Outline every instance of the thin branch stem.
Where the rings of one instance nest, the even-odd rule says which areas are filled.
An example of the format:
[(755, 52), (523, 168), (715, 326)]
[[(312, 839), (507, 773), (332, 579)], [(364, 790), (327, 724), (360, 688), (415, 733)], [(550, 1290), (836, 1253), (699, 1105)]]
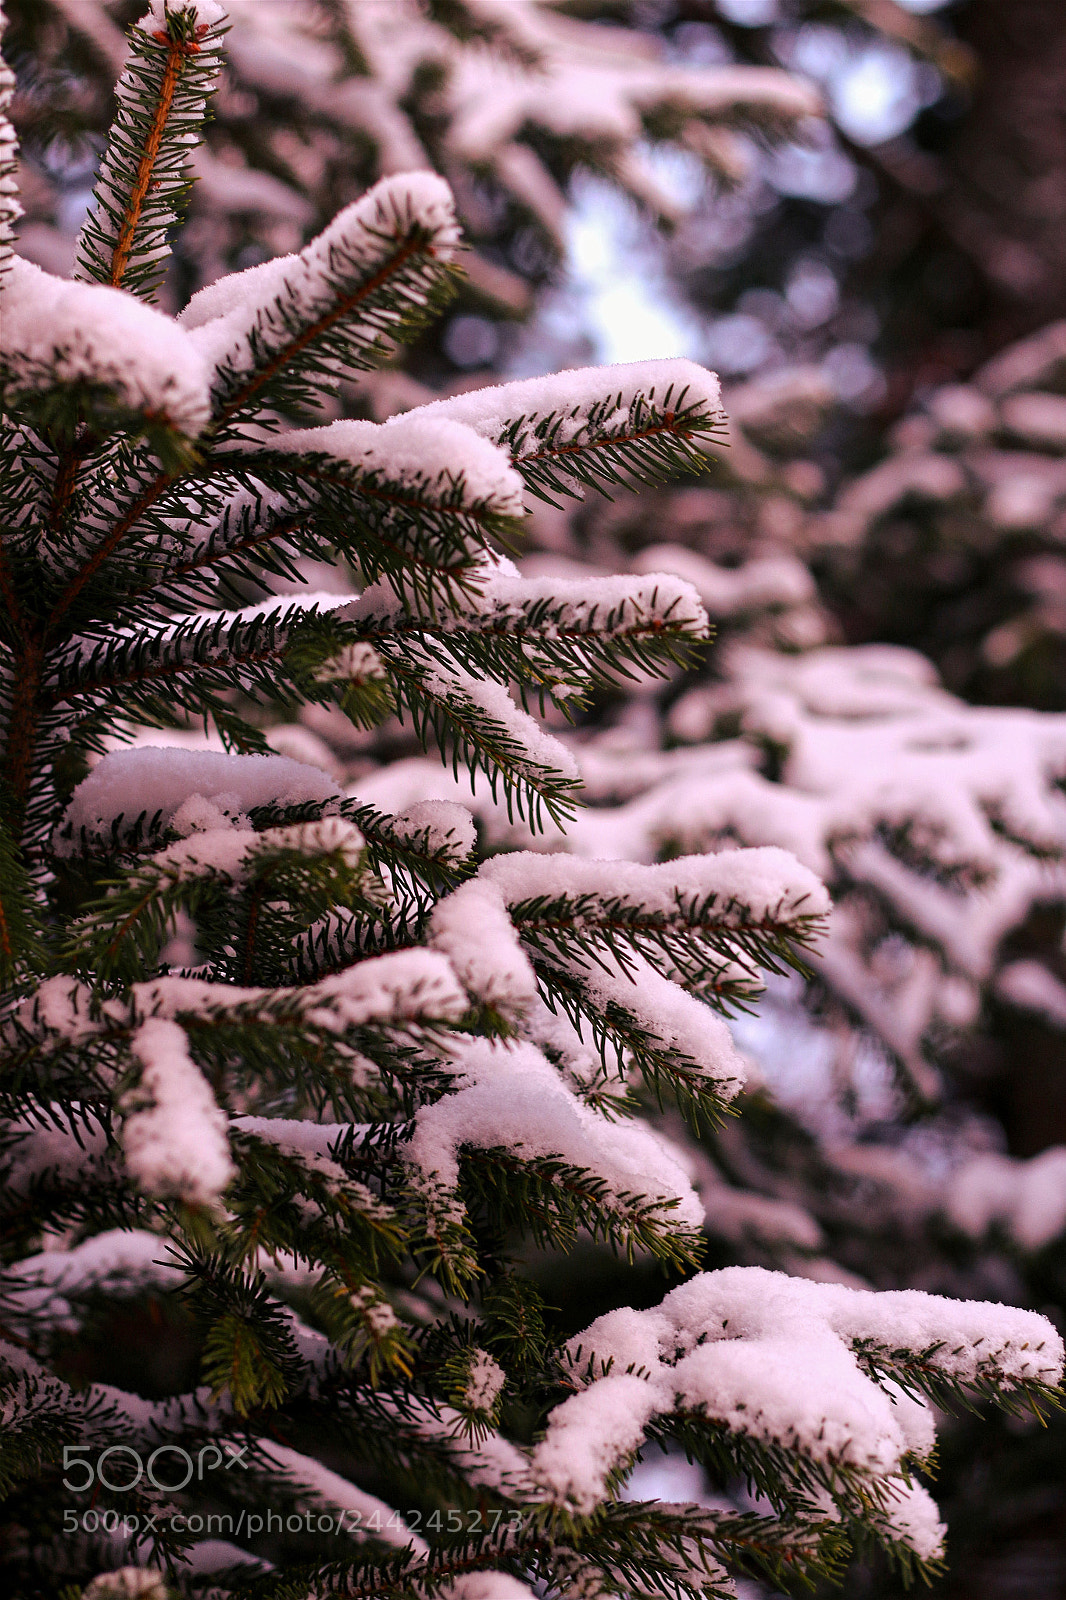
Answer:
[(74, 576), (55, 604), (45, 626), (45, 637), (54, 637), (57, 624), (69, 609), (87, 582), (91, 579), (145, 511), (157, 500), (160, 494), (181, 475), (161, 470), (149, 486), (143, 492)]
[(356, 309), (362, 302), (385, 284), (422, 246), (423, 241), (415, 232), (405, 238), (400, 246), (375, 274), (337, 302), (275, 354), (266, 364), (251, 375), (213, 423), (213, 431), (218, 431), (266, 384), (336, 322)]
[(116, 244), (107, 282), (113, 287), (121, 287), (129, 260), (144, 204), (152, 184), (153, 175), (184, 61), (191, 55), (199, 53), (199, 46), (189, 40), (157, 34), (160, 40), (167, 37), (167, 60), (158, 100)]

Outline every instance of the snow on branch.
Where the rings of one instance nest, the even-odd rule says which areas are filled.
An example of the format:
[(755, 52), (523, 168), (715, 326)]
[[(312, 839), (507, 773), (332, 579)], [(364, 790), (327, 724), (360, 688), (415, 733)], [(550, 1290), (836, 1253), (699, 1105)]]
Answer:
[(462, 1211), (457, 1191), (461, 1150), (501, 1151), (503, 1162), (534, 1167), (543, 1162), (550, 1196), (552, 1162), (566, 1169), (557, 1173), (558, 1205), (564, 1218), (567, 1205), (579, 1201), (630, 1249), (638, 1240), (653, 1249), (658, 1244), (673, 1254), (684, 1245), (686, 1232), (700, 1227), (704, 1213), (681, 1162), (661, 1137), (641, 1125), (612, 1123), (576, 1098), (541, 1052), (525, 1041), (476, 1040), (453, 1048), (458, 1071), (454, 1091), (417, 1112), (412, 1135), (402, 1149), (432, 1212), (440, 1210), (451, 1223)]
[(394, 1023), (421, 1019), (453, 1024), (461, 1019), (468, 1006), (467, 997), (444, 953), (417, 949), (371, 958), (308, 985), (291, 988), (249, 988), (173, 976), (134, 985), (131, 993), (136, 1017), (176, 1019), (190, 1031), (214, 1020), (251, 1020), (272, 1009), (278, 1017), (293, 1010), (307, 1026), (338, 1034), (376, 1022)]
[[(283, 950), (290, 965), (298, 959), (298, 941), (338, 905), (378, 915), (379, 888), (366, 867), (362, 836), (351, 820), (339, 816), (258, 831), (223, 818), (221, 827), (208, 804), (201, 829), (190, 828), (189, 836), (143, 858), (91, 905), (73, 932), (69, 953), (87, 970), (110, 975), (122, 971), (132, 978), (157, 966), (165, 940), (180, 911), (213, 929), (213, 954), (222, 976), (254, 982), (261, 939), (273, 940), (275, 959)], [(258, 914), (265, 899), (279, 925), (272, 932)], [(217, 947), (223, 926), (229, 926), (229, 959), (225, 940)]]
[[(63, 422), (57, 401), (65, 393), (83, 421), (100, 434), (168, 429), (188, 439), (198, 438), (210, 415), (208, 376), (204, 361), (188, 336), (172, 320), (117, 289), (54, 278), (31, 263), (15, 257), (4, 280), (0, 348), (6, 403), (45, 429)], [(49, 410), (41, 411), (47, 394)], [(62, 432), (73, 432), (72, 422)]]
[[(816, 876), (782, 849), (769, 847), (676, 859), (652, 867), (630, 862), (583, 860), (561, 855), (547, 857), (529, 852), (499, 856), (483, 864), (479, 875), (498, 886), (523, 937), (566, 959), (581, 958), (582, 941), (601, 942), (625, 970), (627, 949), (636, 949), (669, 977), (680, 972), (696, 984), (734, 959), (772, 964), (776, 956), (787, 961), (790, 939), (802, 944), (829, 909), (829, 896)], [(705, 942), (710, 950), (701, 954), (691, 947)], [(585, 964), (596, 966), (595, 955), (588, 955)]]
[[(925, 1491), (919, 1501), (904, 1495), (906, 1473), (932, 1456), (935, 1420), (923, 1397), (937, 1392), (936, 1375), (947, 1377), (959, 1391), (983, 1392), (986, 1386), (1041, 1394), (1058, 1382), (1063, 1362), (1062, 1342), (1047, 1318), (989, 1304), (961, 1304), (912, 1290), (878, 1294), (797, 1279), (755, 1268), (731, 1268), (693, 1278), (667, 1295), (654, 1311), (611, 1311), (569, 1342), (566, 1358), (581, 1388), (552, 1412), (544, 1440), (533, 1451), (534, 1470), (551, 1495), (585, 1513), (601, 1500), (613, 1475), (628, 1466), (656, 1418), (669, 1434), (671, 1415), (728, 1431), (720, 1436), (728, 1453), (740, 1441), (739, 1455), (763, 1492), (781, 1504), (758, 1458), (770, 1451), (777, 1465), (792, 1453), (795, 1490), (827, 1492), (845, 1517), (861, 1517), (867, 1496), (884, 1509), (886, 1540), (905, 1544), (922, 1563), (938, 1559), (943, 1533)], [(879, 1367), (877, 1351), (892, 1352), (902, 1368), (909, 1352), (914, 1360), (901, 1387), (888, 1356)], [(745, 1457), (744, 1441), (757, 1448)]]
[(472, 568), (449, 609), (428, 616), (412, 615), (405, 598), (381, 582), (370, 586), (344, 613), (388, 649), (389, 639), (446, 637), (448, 649), (473, 670), (479, 669), (502, 682), (515, 681), (528, 699), (527, 678), (533, 673), (537, 690), (564, 705), (595, 683), (614, 683), (639, 671), (662, 672), (665, 663), (686, 664), (689, 645), (706, 637), (708, 628), (705, 614), (689, 584), (665, 574), (651, 574), (642, 581), (626, 578), (524, 579), (506, 558), (487, 559)]
[(410, 846), (413, 854), (425, 859), (443, 857), (457, 865), (468, 861), (476, 846), (476, 831), (473, 819), (468, 809), (453, 803), (428, 800), (410, 805), (391, 820), (391, 839)]
[(141, 746), (137, 749), (110, 751), (78, 785), (56, 831), (53, 847), (59, 856), (115, 843), (138, 831), (153, 833), (171, 827), (181, 834), (191, 826), (203, 827), (206, 821), (241, 823), (255, 807), (288, 807), (340, 798), (341, 791), (320, 769), (277, 755), (234, 756), (208, 751), (178, 751), (172, 748)]
[[(337, 608), (338, 596), (310, 595), (297, 601), (285, 596), (236, 611), (199, 612), (157, 628), (116, 629), (108, 635), (74, 640), (65, 651), (56, 653), (42, 689), (42, 700), (49, 708), (70, 705), (119, 704), (147, 725), (172, 726), (183, 712), (191, 716), (213, 715), (218, 727), (236, 730), (233, 743), (262, 747), (262, 736), (227, 709), (220, 695), (237, 683), (247, 692), (289, 700), (332, 699), (336, 684), (341, 694), (354, 677), (336, 668), (346, 647), (359, 643), (351, 628), (329, 616)], [(386, 686), (378, 681), (376, 697), (389, 704)]]
[(435, 740), (444, 759), (450, 760), (457, 775), (461, 759), (472, 776), (482, 770), (493, 793), (502, 788), (508, 811), (527, 816), (534, 831), (541, 825), (542, 810), (557, 823), (574, 805), (577, 768), (569, 749), (544, 729), (529, 713), (517, 706), (504, 685), (465, 668), (447, 652), (408, 641), (403, 649), (385, 653), (400, 703), (409, 712), (416, 732), (424, 744)]
[(237, 456), (228, 453), (219, 459), (220, 470), (246, 471), (270, 481), (282, 503), (314, 509), (319, 540), (324, 534), (359, 565), (369, 582), (383, 576), (415, 606), (432, 609), (442, 590), (450, 592), (487, 547), (489, 536), (507, 539), (524, 510), (521, 483), (505, 453), (465, 426), (442, 419), (423, 419), (414, 412), (381, 425), (347, 419), (319, 429), (290, 432)]
[(181, 216), (191, 183), (190, 156), (199, 140), (206, 109), (222, 65), (220, 48), (226, 11), (214, 0), (154, 0), (149, 11), (131, 31), (131, 55), (116, 89), (117, 109), (94, 193), (94, 206), (85, 221), (76, 246), (75, 278), (88, 279), (150, 298), (159, 286), (170, 252), (167, 234)]
[(384, 1502), (355, 1486), (314, 1459), (287, 1446), (268, 1440), (259, 1442), (258, 1454), (280, 1471), (286, 1481), (317, 1505), (357, 1514), (357, 1526), (367, 1525), (385, 1543), (409, 1550), (412, 1554), (425, 1555), (429, 1548), (422, 1539), (408, 1528), (400, 1515)]
[[(365, 1593), (404, 1588), (485, 1600), (527, 1587), (613, 1590), (635, 1574), (653, 1593), (725, 1592), (707, 1521), (613, 1499), (636, 1448), (671, 1431), (782, 1509), (775, 1549), (810, 1551), (813, 1525), (851, 1518), (928, 1565), (940, 1541), (936, 1511), (903, 1474), (930, 1455), (933, 1427), (920, 1397), (969, 1391), (1041, 1400), (1062, 1354), (1038, 1318), (923, 1301), (842, 1298), (822, 1285), (724, 1273), (686, 1281), (657, 1312), (617, 1313), (595, 1326), (593, 1364), (574, 1350), (561, 1380), (575, 1390), (531, 1448), (495, 1431), (549, 1403), (560, 1377), (541, 1297), (501, 1242), (568, 1250), (584, 1235), (687, 1273), (696, 1268), (705, 1221), (703, 1156), (671, 1144), (648, 1119), (652, 1095), (708, 1121), (739, 1088), (744, 1066), (719, 1011), (751, 995), (763, 969), (797, 968), (830, 903), (812, 867), (773, 847), (650, 863), (655, 805), (606, 824), (611, 844), (642, 827), (639, 865), (591, 849), (606, 812), (583, 831), (580, 855), (502, 854), (475, 871), (476, 830), (450, 794), (409, 794), (389, 817), (296, 762), (180, 750), (103, 754), (143, 721), (200, 717), (224, 739), (254, 749), (279, 701), (364, 719), (392, 705), (452, 763), (500, 787), (512, 813), (561, 815), (577, 787), (579, 760), (511, 694), (566, 700), (576, 684), (679, 658), (707, 629), (697, 592), (669, 575), (555, 585), (524, 579), (491, 552), (534, 495), (628, 483), (697, 464), (722, 423), (716, 379), (686, 362), (574, 374), (459, 398), (382, 425), (351, 421), (285, 434), (291, 411), (413, 330), (442, 296), (458, 240), (449, 190), (436, 176), (388, 178), (299, 254), (210, 286), (176, 326), (117, 290), (15, 270), (12, 361), (42, 361), (43, 405), (65, 407), (66, 442), (21, 426), (13, 540), (4, 546), (2, 642), (14, 659), (3, 730), (4, 780), (41, 887), (42, 973), (9, 992), (0, 1026), (6, 1066), (0, 1148), (24, 1270), (11, 1291), (30, 1336), (46, 1342), (93, 1292), (173, 1288), (172, 1262), (203, 1332), (205, 1390), (154, 1402), (103, 1387), (77, 1398), (57, 1379), (39, 1477), (67, 1438), (214, 1439), (238, 1428), (277, 1494), (375, 1515), (379, 1503), (275, 1438), (298, 1436), (402, 1472), (434, 1498), (527, 1504), (536, 1515), (528, 1548), (504, 1532), (425, 1552), (400, 1526), (391, 1553), (368, 1539), (353, 1557)], [(147, 282), (159, 259), (156, 226), (184, 182), (184, 147), (156, 192), (142, 158), (195, 135), (176, 85), (157, 151), (115, 145), (135, 166), (110, 258)], [(362, 597), (299, 591), (241, 605), (268, 578), (298, 579), (333, 547), (369, 587)], [(168, 60), (219, 23), (211, 0), (179, 12), (155, 0), (162, 105)], [(161, 460), (152, 420), (202, 444)], [(986, 820), (1035, 838), (1020, 799)], [(784, 693), (745, 708), (768, 739)], [(29, 1357), (9, 1417), (33, 1417)], [(667, 108), (661, 77), (639, 119), (645, 133)], [(705, 120), (744, 85), (723, 82), (700, 103)], [(216, 575), (235, 610), (197, 610)], [(812, 832), (823, 864), (841, 860), (841, 839)], [(732, 1519), (720, 1545), (736, 1547), (752, 1526)], [(217, 367), (210, 421), (204, 365)], [(348, 6), (353, 40), (368, 12)], [(69, 796), (90, 756), (104, 757)]]
[(164, 1291), (175, 1289), (182, 1281), (181, 1269), (169, 1258), (165, 1240), (153, 1232), (115, 1228), (99, 1233), (67, 1249), (48, 1249), (21, 1259), (9, 1273), (4, 1292), (20, 1331), (47, 1326), (50, 1331), (77, 1331), (82, 1324), (81, 1303), (100, 1293), (135, 1294), (149, 1287)]
[(180, 318), (209, 365), (215, 368), (216, 422), (223, 425), (252, 406), (309, 402), (320, 389), (331, 389), (342, 374), (377, 365), (394, 342), (410, 337), (437, 301), (459, 239), (451, 193), (446, 183), (433, 173), (419, 172), (382, 180), (359, 200), (342, 210), (322, 234), (297, 255), (278, 258), (218, 280), (196, 294)]
[[(261, 443), (217, 453), (210, 469), (230, 501), (200, 549), (179, 553), (170, 564), (176, 580), (186, 571), (242, 571), (242, 558), (271, 561), (286, 547), (320, 559), (338, 549), (371, 583), (382, 578), (416, 610), (434, 610), (445, 596), (451, 599), (494, 537), (508, 542), (523, 511), (521, 483), (505, 453), (464, 426), (441, 419), (420, 419), (414, 412), (381, 425), (347, 419), (322, 428), (289, 432)], [(277, 573), (288, 575), (283, 561)]]
[[(630, 577), (525, 578), (505, 558), (497, 558), (470, 573), (471, 588), (458, 596), (446, 615), (434, 620), (434, 627), (445, 632), (476, 628), (483, 630), (545, 632), (551, 637), (597, 635), (613, 640), (641, 626), (661, 629), (670, 626), (703, 638), (707, 629), (706, 616), (690, 583), (667, 573), (651, 573), (638, 580)], [(380, 584), (367, 589), (349, 611), (352, 618), (392, 621), (403, 615), (402, 599)]]
[(655, 970), (651, 963), (640, 955), (628, 954), (624, 965), (600, 957), (592, 968), (582, 973), (580, 961), (573, 963), (582, 981), (572, 985), (561, 1003), (572, 1012), (579, 1027), (585, 1023), (602, 1048), (610, 1042), (620, 1061), (628, 1057), (640, 1070), (649, 1086), (659, 1091), (668, 1086), (678, 1098), (683, 1109), (714, 1111), (738, 1093), (748, 1074), (725, 1020), (709, 1006)]
[(151, 1195), (174, 1196), (192, 1205), (209, 1207), (217, 1204), (236, 1171), (229, 1154), (225, 1114), (220, 1110), (203, 1075), (190, 1056), (186, 1034), (178, 1024), (157, 1017), (143, 1022), (133, 1034), (129, 1047), (143, 1067), (138, 1082), (125, 1092), (119, 1104), (123, 1118), (120, 1139), (128, 1168), (137, 1185)]
[(683, 470), (703, 470), (707, 448), (725, 441), (725, 419), (717, 376), (692, 362), (678, 359), (583, 369), (473, 391), (426, 405), (407, 415), (444, 416), (460, 421), (507, 448), (528, 489), (538, 498), (551, 501), (553, 495), (580, 495), (586, 487), (605, 489), (657, 481)]
[(442, 504), (503, 517), (523, 516), (521, 483), (506, 453), (468, 425), (443, 417), (426, 417), (417, 411), (400, 415), (382, 424), (344, 419), (321, 428), (289, 431), (270, 444), (277, 452), (319, 458), (352, 466), (365, 493), (373, 493), (372, 484), (380, 480), (384, 497), (393, 492), (402, 508), (405, 490), (424, 495), (432, 484)]
[(475, 999), (509, 1017), (523, 1014), (536, 994), (536, 979), (496, 886), (479, 879), (465, 883), (436, 905), (429, 921), (429, 936), (432, 946), (446, 954), (463, 985)]

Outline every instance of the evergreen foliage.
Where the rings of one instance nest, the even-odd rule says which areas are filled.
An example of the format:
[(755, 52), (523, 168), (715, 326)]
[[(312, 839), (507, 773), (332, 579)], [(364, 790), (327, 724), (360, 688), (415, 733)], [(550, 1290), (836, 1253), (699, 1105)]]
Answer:
[[(455, 0), (427, 7), (416, 0), (241, 0), (234, 6), (226, 92), (218, 97), (216, 122), (196, 157), (198, 176), (189, 238), (177, 241), (179, 282), (192, 288), (243, 261), (288, 252), (381, 175), (429, 167), (449, 176), (468, 246), (462, 307), (506, 323), (531, 309), (530, 282), (541, 282), (562, 251), (567, 179), (577, 170), (605, 175), (654, 216), (673, 221), (679, 208), (648, 149), (668, 148), (731, 180), (744, 144), (738, 130), (775, 136), (818, 112), (817, 93), (793, 75), (777, 69), (681, 63), (647, 33), (618, 25), (613, 6), (599, 7), (598, 23), (565, 14), (550, 0)], [(52, 159), (66, 147), (77, 164), (92, 141), (106, 134), (115, 77), (125, 58), (119, 21), (133, 15), (129, 0), (8, 0), (27, 157), (37, 179), (32, 218), (45, 250), (66, 248), (45, 196), (67, 182)]]
[[(1062, 1343), (1039, 1315), (906, 1293), (884, 1297), (753, 1270), (699, 1273), (703, 1211), (680, 1150), (647, 1125), (650, 1100), (674, 1101), (696, 1122), (718, 1119), (744, 1075), (723, 1015), (751, 998), (760, 970), (800, 969), (829, 907), (815, 874), (775, 847), (644, 865), (516, 851), (479, 862), (470, 815), (444, 802), (387, 815), (347, 797), (320, 771), (266, 752), (265, 704), (337, 707), (358, 724), (396, 711), (455, 765), (481, 771), (529, 824), (565, 819), (577, 796), (572, 757), (519, 702), (569, 709), (612, 674), (672, 669), (708, 633), (695, 591), (671, 576), (548, 585), (521, 578), (496, 546), (518, 537), (526, 491), (553, 496), (687, 469), (723, 423), (715, 379), (683, 363), (564, 375), (421, 409), (387, 424), (314, 422), (312, 402), (416, 330), (445, 294), (459, 237), (447, 186), (426, 172), (385, 179), (301, 252), (203, 290), (177, 324), (145, 303), (186, 188), (185, 152), (209, 88), (224, 20), (214, 0), (155, 1), (133, 38), (115, 131), (78, 253), (85, 281), (56, 280), (14, 257), (4, 269), (4, 474), (0, 489), (0, 926), (4, 1270), (0, 1285), (5, 1582), (20, 1595), (428, 1596), (496, 1600), (525, 1595), (727, 1597), (733, 1573), (762, 1572), (778, 1583), (837, 1572), (848, 1538), (877, 1540), (910, 1572), (936, 1569), (943, 1530), (917, 1474), (933, 1457), (932, 1400), (978, 1395), (1038, 1407), (1054, 1395)], [(561, 1253), (589, 1234), (682, 1280), (653, 1310), (613, 1310), (565, 1343), (526, 1268), (532, 1246)], [(619, 1493), (643, 1444), (671, 1439), (704, 1460), (723, 1491), (720, 1507), (625, 1501)], [(248, 601), (248, 581), (295, 574), (303, 556), (344, 560), (363, 592)], [(229, 751), (121, 748), (143, 726), (183, 729), (198, 719)], [(160, 1374), (133, 1365), (153, 1338), (174, 1357)]]

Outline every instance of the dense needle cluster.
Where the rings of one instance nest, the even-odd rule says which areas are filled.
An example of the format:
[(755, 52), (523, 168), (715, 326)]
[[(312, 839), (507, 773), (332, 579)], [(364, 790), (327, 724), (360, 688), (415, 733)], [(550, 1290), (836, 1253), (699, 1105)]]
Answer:
[[(349, 797), (322, 770), (269, 753), (270, 707), (332, 705), (365, 726), (395, 712), (532, 825), (563, 822), (575, 799), (575, 762), (535, 713), (576, 704), (598, 684), (680, 663), (707, 631), (697, 594), (680, 578), (525, 580), (499, 550), (518, 536), (526, 499), (650, 479), (690, 465), (723, 424), (714, 376), (683, 362), (564, 374), (427, 406), (381, 425), (345, 419), (314, 427), (314, 401), (412, 335), (444, 297), (459, 240), (448, 186), (421, 171), (385, 179), (300, 252), (208, 286), (175, 322), (149, 303), (185, 188), (184, 163), (218, 68), (224, 17), (214, 0), (174, 7), (156, 0), (137, 29), (74, 282), (4, 260), (0, 922), (4, 1272), (0, 1285), (6, 1574), (23, 1595), (194, 1592), (266, 1596), (730, 1596), (731, 1572), (832, 1573), (851, 1535), (875, 1537), (911, 1569), (936, 1566), (943, 1536), (934, 1504), (914, 1475), (934, 1451), (932, 1400), (973, 1393), (1037, 1404), (1059, 1377), (1062, 1344), (1041, 1316), (907, 1292), (883, 1296), (756, 1271), (698, 1272), (704, 1208), (684, 1152), (651, 1123), (656, 1100), (699, 1124), (719, 1117), (745, 1076), (724, 1016), (757, 992), (760, 972), (796, 966), (829, 910), (818, 877), (775, 845), (648, 864), (520, 851), (483, 858), (470, 814), (454, 801), (426, 801), (389, 814)], [(531, 1246), (561, 1252), (589, 1233), (682, 1279), (657, 1309), (612, 1311), (564, 1342), (525, 1268)], [(722, 1494), (700, 1507), (626, 1500), (618, 1493), (642, 1445), (674, 1440), (706, 1462)], [(122, 1365), (149, 1325), (187, 1352), (168, 1384), (127, 1381)], [(165, 1450), (241, 1470), (96, 1472), (107, 1450), (139, 1465)], [(200, 722), (225, 748), (154, 748), (142, 731)], [(298, 590), (305, 558), (344, 563), (351, 593)]]

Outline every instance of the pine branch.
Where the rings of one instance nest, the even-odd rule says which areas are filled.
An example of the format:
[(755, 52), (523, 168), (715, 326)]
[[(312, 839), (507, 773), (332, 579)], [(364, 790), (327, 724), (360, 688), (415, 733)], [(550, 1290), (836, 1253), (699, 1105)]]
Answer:
[[(423, 173), (383, 181), (337, 217), (323, 234), (296, 257), (266, 264), (244, 275), (248, 291), (242, 316), (234, 318), (209, 287), (194, 298), (182, 319), (187, 327), (200, 330), (217, 366), (215, 428), (220, 438), (240, 432), (240, 422), (268, 405), (288, 409), (314, 403), (317, 394), (333, 389), (340, 373), (376, 367), (396, 345), (414, 337), (429, 317), (440, 310), (453, 291), (448, 266), (458, 239), (450, 193), (441, 181)], [(217, 333), (211, 323), (220, 316)]]
[[(419, 661), (414, 652), (389, 656), (388, 667), (396, 688), (401, 717), (405, 708), (421, 743), (436, 743), (443, 760), (450, 762), (457, 779), (461, 761), (473, 776), (483, 771), (494, 796), (502, 788), (509, 815), (528, 816), (531, 829), (541, 827), (541, 808), (560, 825), (574, 804), (575, 779), (563, 748), (545, 737), (537, 738), (533, 727), (518, 721), (523, 716), (500, 689), (498, 694), (487, 694), (492, 681), (484, 685), (455, 667), (445, 674), (431, 661)], [(548, 756), (561, 759), (556, 766), (530, 752), (549, 745)]]
[[(534, 962), (544, 1001), (553, 1011), (562, 1011), (583, 1036), (589, 1036), (603, 1063), (605, 1079), (637, 1071), (661, 1110), (667, 1096), (696, 1131), (719, 1126), (739, 1085), (739, 1080), (713, 1074), (707, 1061), (687, 1052), (665, 1026), (659, 1035), (647, 1015), (612, 998), (591, 995), (581, 972), (549, 962)], [(596, 1085), (590, 1085), (587, 1092), (594, 1093)]]
[[(409, 463), (402, 417), (383, 427), (349, 422), (284, 436), (285, 450), (259, 447), (217, 453), (206, 465), (207, 472), (232, 475), (253, 494), (264, 481), (289, 501), (294, 524), (284, 537), (304, 554), (320, 556), (331, 547), (357, 565), (368, 583), (384, 578), (396, 591), (428, 608), (451, 601), (474, 577), (475, 562), (495, 541), (506, 545), (516, 537), (521, 506), (513, 481), (502, 460), (496, 470), (497, 483), (470, 489), (458, 454), (463, 438), (448, 438), (439, 452), (421, 449)], [(204, 565), (224, 564), (229, 552), (223, 535), (205, 555)], [(278, 538), (266, 525), (262, 543)]]
[(724, 442), (725, 422), (717, 379), (691, 362), (645, 362), (609, 370), (611, 378), (622, 377), (622, 388), (606, 389), (607, 370), (595, 369), (518, 382), (433, 403), (416, 414), (450, 417), (468, 424), (507, 449), (528, 490), (536, 497), (556, 505), (555, 496), (580, 496), (588, 487), (601, 491), (655, 482), (678, 473), (705, 471), (707, 448)]
[[(385, 337), (410, 338), (433, 302), (457, 234), (449, 195), (444, 184), (423, 174), (420, 180), (389, 179), (341, 215), (282, 275), (275, 269), (288, 263), (267, 263), (269, 284), (264, 303), (252, 306), (249, 322), (243, 328), (220, 314), (216, 320), (209, 289), (197, 296), (185, 314), (185, 326), (199, 330), (218, 372), (213, 436), (240, 434), (239, 422), (268, 404), (297, 405), (309, 399), (324, 382), (330, 387), (340, 372), (378, 363), (387, 352)], [(182, 473), (166, 468), (149, 479), (100, 536), (93, 550), (81, 562), (53, 607), (47, 630), (53, 634), (90, 581)], [(221, 343), (210, 346), (217, 333)]]
[(754, 916), (743, 902), (729, 894), (689, 892), (678, 887), (671, 908), (653, 908), (624, 894), (547, 892), (508, 900), (509, 911), (529, 949), (554, 967), (566, 969), (576, 963), (588, 972), (630, 970), (633, 954), (639, 954), (663, 977), (681, 980), (688, 989), (722, 1006), (738, 978), (743, 991), (760, 967), (770, 971), (806, 970), (800, 951), (809, 947), (819, 928), (822, 915), (781, 905)]
[(123, 971), (133, 978), (152, 971), (179, 908), (194, 919), (207, 952), (230, 981), (241, 981), (244, 940), (251, 903), (270, 895), (275, 925), (271, 938), (290, 954), (294, 928), (307, 928), (338, 904), (353, 904), (372, 914), (374, 901), (365, 894), (366, 882), (360, 859), (362, 841), (354, 829), (330, 818), (322, 823), (257, 835), (250, 830), (217, 829), (197, 834), (156, 854), (119, 880), (83, 916), (67, 949), (70, 965), (107, 977)]
[(671, 1216), (678, 1202), (613, 1189), (606, 1180), (556, 1157), (524, 1157), (504, 1148), (477, 1149), (468, 1145), (463, 1152), (463, 1180), (468, 1209), (474, 1216), (482, 1207), (494, 1228), (517, 1228), (537, 1246), (566, 1250), (573, 1247), (580, 1230), (609, 1244), (630, 1262), (642, 1252), (677, 1270), (694, 1269), (703, 1253), (701, 1237)]
[(853, 1348), (862, 1366), (878, 1383), (893, 1383), (915, 1398), (928, 1399), (944, 1410), (974, 1410), (993, 1401), (1010, 1416), (1031, 1417), (1046, 1426), (1047, 1414), (1064, 1409), (1063, 1389), (1030, 1376), (1023, 1384), (1003, 1375), (1003, 1352), (990, 1345), (977, 1374), (953, 1372), (953, 1353), (943, 1341), (921, 1350), (890, 1349), (872, 1338), (854, 1340)]
[(226, 29), (219, 25), (220, 7), (179, 2), (165, 7), (163, 29), (140, 24), (131, 30), (131, 55), (117, 89), (118, 115), (112, 127), (94, 194), (95, 205), (85, 221), (76, 246), (75, 277), (125, 289), (146, 299), (153, 299), (165, 272), (169, 249), (167, 236), (184, 211), (192, 181), (189, 163), (221, 65), (219, 46)]
[(559, 504), (554, 496), (572, 496), (589, 487), (604, 492), (614, 488), (632, 488), (663, 481), (685, 472), (703, 473), (706, 469), (706, 445), (724, 442), (725, 426), (722, 411), (709, 409), (702, 397), (690, 399), (686, 388), (675, 391), (671, 385), (656, 403), (655, 392), (634, 397), (623, 420), (619, 420), (622, 394), (596, 402), (575, 430), (575, 413), (550, 413), (546, 416), (522, 416), (509, 425), (499, 441), (512, 451), (517, 468), (531, 493), (550, 504)]
[(226, 711), (216, 694), (239, 686), (246, 694), (296, 703), (329, 697), (324, 682), (315, 671), (357, 639), (356, 633), (313, 606), (282, 602), (246, 613), (214, 612), (192, 617), (153, 632), (143, 631), (126, 638), (112, 634), (80, 640), (56, 660), (39, 699), (49, 709), (85, 701), (122, 706), (149, 723)]
[(471, 574), (471, 589), (458, 593), (448, 610), (428, 619), (406, 609), (401, 599), (379, 586), (365, 593), (349, 613), (366, 640), (375, 644), (387, 660), (415, 646), (417, 653), (444, 666), (456, 660), (466, 672), (516, 684), (523, 703), (548, 700), (568, 710), (583, 689), (616, 684), (639, 674), (664, 674), (669, 666), (690, 664), (695, 642), (706, 636), (706, 621), (694, 598), (668, 579), (652, 580), (637, 594), (630, 582), (624, 595), (603, 592), (610, 584), (553, 583), (550, 596), (541, 584)]

